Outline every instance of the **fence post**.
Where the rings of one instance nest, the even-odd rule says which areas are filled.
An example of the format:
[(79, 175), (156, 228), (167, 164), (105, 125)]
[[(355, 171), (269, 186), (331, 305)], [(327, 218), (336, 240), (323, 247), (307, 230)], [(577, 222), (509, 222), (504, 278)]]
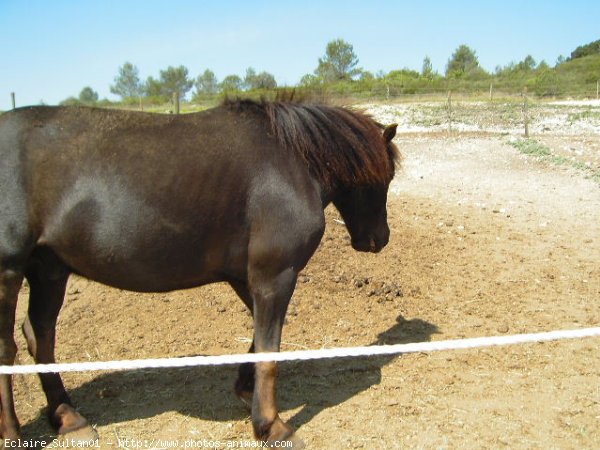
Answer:
[(12, 105), (12, 109), (15, 109), (16, 108), (16, 104), (15, 93), (13, 92), (11, 92), (11, 99)]
[(179, 94), (176, 90), (173, 94), (174, 112), (175, 114), (179, 114), (180, 112), (180, 103)]
[(448, 92), (447, 102), (448, 118), (448, 133), (451, 134), (452, 130), (452, 92), (450, 89)]
[(523, 104), (524, 126), (524, 134), (525, 138), (529, 138), (529, 125), (528, 108), (528, 104), (527, 87), (525, 87), (522, 94), (523, 98)]
[(490, 83), (489, 96), (489, 101), (491, 102), (493, 99), (493, 83)]
[(599, 98), (600, 88), (600, 80), (597, 80), (596, 87), (596, 100), (600, 99)]

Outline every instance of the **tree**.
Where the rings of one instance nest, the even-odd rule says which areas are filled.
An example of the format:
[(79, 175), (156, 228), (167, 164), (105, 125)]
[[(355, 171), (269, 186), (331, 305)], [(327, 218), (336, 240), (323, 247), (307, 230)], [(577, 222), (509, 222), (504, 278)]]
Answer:
[(247, 90), (253, 89), (254, 88), (255, 80), (257, 76), (255, 69), (251, 67), (247, 67), (246, 74), (243, 81), (243, 87)]
[(371, 82), (375, 80), (375, 76), (370, 72), (368, 71), (363, 71), (360, 75), (360, 81), (367, 82)]
[(214, 73), (210, 70), (206, 69), (202, 75), (198, 76), (195, 83), (196, 89), (196, 95), (213, 95), (217, 93), (219, 88), (217, 79)]
[(596, 54), (600, 54), (600, 39), (590, 43), (582, 46), (577, 47), (571, 54), (569, 60), (571, 60), (582, 57)]
[(146, 81), (143, 87), (143, 90), (146, 96), (151, 97), (164, 97), (164, 94), (162, 92), (162, 87), (160, 82), (151, 76), (149, 76)]
[(255, 80), (255, 87), (258, 89), (274, 89), (278, 86), (274, 76), (272, 74), (265, 71), (261, 71), (257, 76)]
[(260, 72), (262, 73), (257, 74), (254, 68), (250, 67), (246, 70), (246, 74), (243, 82), (244, 88), (248, 90), (257, 89), (271, 89), (276, 88), (277, 84), (273, 75), (265, 71)]
[(525, 59), (517, 64), (516, 69), (520, 71), (530, 71), (534, 70), (536, 66), (536, 62), (535, 60), (531, 55), (527, 55)]
[(142, 85), (139, 78), (139, 72), (137, 67), (129, 62), (126, 62), (123, 66), (119, 67), (118, 74), (114, 79), (115, 84), (110, 86), (110, 92), (121, 97), (123, 99), (132, 98), (140, 96), (142, 92)]
[(546, 62), (545, 60), (542, 60), (538, 65), (536, 70), (540, 71), (545, 70), (551, 69), (550, 68), (550, 67)]
[(307, 74), (303, 75), (299, 82), (299, 86), (302, 87), (313, 87), (319, 83), (319, 79), (316, 75), (310, 74)]
[(559, 92), (559, 79), (556, 71), (549, 68), (545, 69), (539, 70), (537, 74), (533, 80), (534, 88), (536, 94), (545, 96), (552, 95), (557, 95)]
[(477, 57), (474, 51), (466, 45), (462, 44), (457, 48), (448, 61), (446, 69), (446, 76), (453, 77), (459, 77), (476, 71), (480, 69)]
[(426, 78), (431, 79), (433, 76), (433, 70), (431, 61), (429, 57), (425, 56), (422, 67), (421, 75)]
[(160, 70), (160, 82), (162, 95), (170, 97), (175, 93), (177, 93), (180, 99), (184, 99), (188, 91), (193, 87), (194, 81), (188, 78), (188, 70), (185, 66), (174, 67), (170, 66), (165, 70)]
[(226, 93), (231, 92), (240, 91), (242, 87), (242, 79), (237, 75), (229, 75), (224, 78), (220, 84), (221, 90)]
[(79, 101), (84, 104), (88, 105), (92, 105), (96, 103), (97, 102), (99, 97), (97, 92), (94, 91), (91, 87), (87, 86), (82, 89), (82, 90), (79, 95)]
[(61, 106), (77, 106), (81, 105), (81, 103), (79, 99), (72, 96), (71, 96), (66, 99), (61, 101), (59, 104)]
[(258, 74), (256, 72), (252, 67), (249, 67), (246, 72), (245, 79), (244, 77), (243, 85), (246, 90), (259, 89), (273, 89), (277, 87), (276, 81), (273, 75), (265, 71), (263, 71)]
[(352, 79), (361, 73), (361, 69), (357, 67), (359, 60), (353, 50), (353, 46), (342, 39), (338, 39), (329, 42), (326, 47), (326, 52), (324, 57), (319, 59), (317, 68), (314, 73), (321, 79), (326, 82), (332, 82), (348, 80)]

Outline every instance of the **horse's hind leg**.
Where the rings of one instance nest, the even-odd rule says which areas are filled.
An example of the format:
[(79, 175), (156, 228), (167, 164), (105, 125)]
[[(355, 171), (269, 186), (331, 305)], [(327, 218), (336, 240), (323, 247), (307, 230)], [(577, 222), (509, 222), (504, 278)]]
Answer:
[[(255, 382), (255, 363), (244, 363), (239, 366), (238, 375), (234, 388), (236, 396), (243, 402), (246, 407), (250, 409), (252, 406), (252, 401)], [(251, 312), (253, 312), (253, 300), (246, 283), (230, 281), (230, 284), (234, 290)], [(249, 353), (254, 353), (254, 338), (249, 349)]]
[[(29, 267), (32, 267), (25, 273), (30, 285), (30, 294), (28, 314), (23, 324), (22, 329), (27, 341), (29, 351), (36, 363), (45, 364), (54, 363), (55, 331), (58, 314), (63, 302), (69, 271), (54, 257), (44, 255)], [(50, 422), (60, 435), (77, 432), (77, 439), (94, 439), (98, 436), (88, 424), (85, 418), (76, 411), (65, 389), (59, 373), (47, 373), (39, 375), (48, 404), (48, 415)]]
[[(23, 278), (22, 273), (14, 269), (10, 269), (0, 261), (0, 364), (5, 365), (13, 365), (17, 350), (14, 338), (14, 333), (15, 313), (19, 289), (20, 289)], [(0, 375), (0, 403), (1, 407), (0, 418), (0, 433), (3, 439), (10, 439), (15, 440), (20, 437), (20, 429), (14, 406), (12, 383), (12, 377), (9, 375)]]
[[(238, 377), (235, 383), (235, 394), (248, 409), (251, 409), (255, 382), (255, 363), (244, 363), (239, 366), (238, 373)], [(254, 340), (249, 349), (248, 353), (254, 353)]]

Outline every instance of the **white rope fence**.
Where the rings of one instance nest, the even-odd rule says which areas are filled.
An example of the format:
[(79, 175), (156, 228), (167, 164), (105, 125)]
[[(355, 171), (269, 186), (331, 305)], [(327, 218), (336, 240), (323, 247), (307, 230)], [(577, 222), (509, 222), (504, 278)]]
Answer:
[(226, 355), (127, 360), (26, 365), (6, 366), (0, 366), (0, 374), (23, 374), (69, 372), (138, 370), (143, 369), (172, 368), (224, 365), (273, 361), (293, 361), (319, 359), (384, 355), (466, 349), (552, 341), (600, 336), (600, 326), (586, 329), (560, 330), (546, 332), (500, 336), (484, 337), (389, 345), (379, 345), (356, 347), (293, 351), (273, 353), (251, 353)]

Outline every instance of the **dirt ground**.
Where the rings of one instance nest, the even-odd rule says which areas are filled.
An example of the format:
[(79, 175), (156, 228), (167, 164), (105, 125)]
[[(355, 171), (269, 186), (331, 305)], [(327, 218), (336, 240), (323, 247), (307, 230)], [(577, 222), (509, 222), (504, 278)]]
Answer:
[[(378, 256), (353, 252), (345, 228), (337, 222), (335, 210), (327, 210), (327, 232), (318, 251), (301, 275), (284, 330), (283, 350), (437, 340), (600, 326), (600, 185), (573, 165), (559, 165), (520, 153), (510, 142), (518, 137), (518, 129), (465, 131), (449, 135), (442, 129), (414, 130), (401, 124), (396, 142), (406, 159), (392, 186), (389, 198), (390, 245)], [(291, 421), (311, 449), (348, 448), (447, 448), (600, 449), (600, 338), (484, 349), (282, 364), (278, 394), (283, 418)], [(60, 362), (245, 352), (252, 335), (251, 319), (231, 289), (221, 284), (167, 294), (141, 294), (115, 290), (73, 276), (59, 323), (57, 355)], [(65, 374), (64, 379), (81, 412), (97, 425), (102, 448), (118, 448), (118, 438), (148, 440), (141, 448), (150, 448), (151, 439), (164, 439), (161, 449), (192, 438), (222, 441), (251, 439), (249, 415), (233, 396), (234, 366), (153, 371)], [(600, 154), (600, 127), (590, 126), (574, 134), (559, 128), (544, 130), (533, 136), (551, 149), (597, 168)], [(15, 382), (16, 407), (27, 439), (47, 437), (52, 433), (44, 418), (44, 397), (35, 376), (17, 376)], [(400, 121), (406, 113), (405, 107), (375, 106), (369, 110), (382, 121)], [(30, 363), (22, 337), (18, 337), (20, 363)], [(27, 288), (22, 289), (19, 307), (19, 323), (27, 304)]]

